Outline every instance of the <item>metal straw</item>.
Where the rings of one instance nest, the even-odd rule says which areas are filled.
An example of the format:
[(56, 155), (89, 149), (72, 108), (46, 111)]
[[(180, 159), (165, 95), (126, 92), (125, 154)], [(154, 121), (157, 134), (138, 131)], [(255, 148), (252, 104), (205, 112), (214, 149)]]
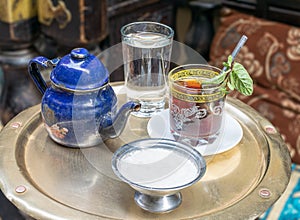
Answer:
[[(243, 35), (240, 39), (238, 43), (234, 49), (231, 55), (232, 56), (232, 60), (233, 62), (235, 58), (238, 53), (247, 40), (248, 38), (247, 36)], [(228, 70), (227, 69), (227, 67), (225, 67), (221, 70), (224, 71)]]

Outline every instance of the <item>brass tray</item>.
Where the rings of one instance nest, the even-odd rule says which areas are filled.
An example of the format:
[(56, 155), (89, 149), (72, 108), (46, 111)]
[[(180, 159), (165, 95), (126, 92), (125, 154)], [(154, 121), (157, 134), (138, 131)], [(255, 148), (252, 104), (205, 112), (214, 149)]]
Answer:
[[(22, 211), (35, 219), (179, 219), (254, 219), (268, 209), (280, 196), (284, 192), (290, 177), (290, 168), (291, 162), (289, 153), (280, 135), (270, 123), (250, 107), (235, 99), (228, 97), (225, 110), (241, 124), (244, 136), (238, 145), (226, 152), (211, 156), (205, 157), (207, 164), (207, 171), (203, 179), (193, 186), (182, 191), (183, 201), (179, 208), (169, 213), (161, 214), (153, 214), (142, 210), (133, 202), (134, 190), (116, 178), (111, 168), (111, 158), (114, 151), (119, 147), (127, 142), (142, 138), (149, 137), (146, 128), (149, 119), (142, 119), (130, 116), (125, 129), (119, 138), (109, 140), (99, 146), (81, 149), (73, 149), (60, 146), (54, 143), (48, 136), (43, 126), (40, 114), (40, 105), (32, 107), (22, 112), (10, 121), (2, 130), (0, 136), (0, 183), (1, 189), (8, 199)], [(119, 91), (118, 97), (120, 102), (125, 99)], [(120, 85), (114, 84), (115, 88)]]

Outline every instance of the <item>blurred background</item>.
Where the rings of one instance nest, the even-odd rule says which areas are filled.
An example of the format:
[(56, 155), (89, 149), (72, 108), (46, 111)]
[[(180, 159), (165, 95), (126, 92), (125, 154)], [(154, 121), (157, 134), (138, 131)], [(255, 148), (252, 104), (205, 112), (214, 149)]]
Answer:
[[(31, 81), (27, 72), (28, 61), (37, 56), (44, 56), (50, 59), (67, 55), (74, 47), (85, 47), (92, 53), (96, 55), (105, 49), (121, 42), (120, 29), (125, 24), (136, 21), (154, 21), (166, 24), (173, 28), (176, 34), (174, 40), (182, 42), (200, 52), (202, 56), (208, 57), (209, 47), (213, 34), (213, 28), (212, 23), (215, 10), (221, 2), (212, 0), (208, 1), (154, 0), (99, 0), (95, 1), (63, 0), (0, 0), (0, 60), (1, 76), (0, 80), (1, 86), (1, 120), (4, 125), (19, 112), (31, 106), (40, 103), (41, 95)], [(110, 81), (116, 81), (123, 80), (123, 67), (110, 74)]]

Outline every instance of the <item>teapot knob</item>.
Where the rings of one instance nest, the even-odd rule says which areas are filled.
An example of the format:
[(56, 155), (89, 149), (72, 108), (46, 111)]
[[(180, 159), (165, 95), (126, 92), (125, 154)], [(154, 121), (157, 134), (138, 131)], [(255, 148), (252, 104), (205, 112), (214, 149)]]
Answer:
[(76, 48), (72, 50), (71, 53), (71, 57), (73, 58), (82, 59), (86, 58), (89, 54), (89, 51), (87, 49), (83, 48)]

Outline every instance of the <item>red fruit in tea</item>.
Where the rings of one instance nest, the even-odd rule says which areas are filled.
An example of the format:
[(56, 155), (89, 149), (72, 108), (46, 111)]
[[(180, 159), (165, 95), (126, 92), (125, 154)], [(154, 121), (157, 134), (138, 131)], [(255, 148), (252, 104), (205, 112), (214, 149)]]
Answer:
[(201, 89), (201, 81), (194, 79), (186, 79), (182, 80), (176, 81), (176, 83), (182, 86), (194, 89)]

